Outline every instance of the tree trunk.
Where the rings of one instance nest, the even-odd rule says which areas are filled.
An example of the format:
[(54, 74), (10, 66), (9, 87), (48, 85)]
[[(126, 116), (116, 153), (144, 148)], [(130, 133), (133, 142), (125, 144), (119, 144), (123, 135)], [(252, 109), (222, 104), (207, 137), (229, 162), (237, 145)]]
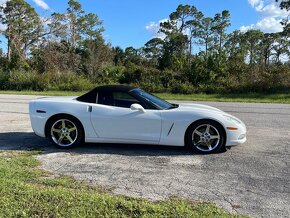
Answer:
[(221, 51), (222, 45), (222, 33), (220, 36), (220, 40), (219, 40), (220, 42), (219, 47)]
[(7, 58), (10, 63), (11, 60), (11, 42), (9, 37), (8, 40), (8, 45)]

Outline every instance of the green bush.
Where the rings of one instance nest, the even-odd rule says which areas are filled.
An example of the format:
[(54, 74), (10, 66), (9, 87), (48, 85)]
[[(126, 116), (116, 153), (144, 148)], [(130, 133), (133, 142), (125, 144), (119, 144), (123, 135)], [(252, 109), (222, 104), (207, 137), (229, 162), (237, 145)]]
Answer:
[(6, 90), (8, 85), (9, 75), (10, 74), (2, 71), (0, 71), (0, 90)]
[(86, 78), (82, 75), (77, 75), (76, 73), (68, 72), (58, 72), (56, 73), (55, 73), (43, 75), (43, 77), (46, 77), (49, 89), (53, 90), (70, 91), (80, 91), (92, 89), (95, 85), (87, 78)]
[(125, 84), (129, 84), (140, 87), (147, 91), (152, 92), (162, 92), (166, 91), (166, 89), (163, 85), (162, 80), (162, 72), (158, 70), (153, 68), (149, 68), (141, 67), (134, 65), (132, 65), (125, 70), (119, 79), (118, 83)]
[(196, 90), (192, 84), (187, 82), (183, 83), (179, 82), (174, 83), (176, 84), (172, 84), (170, 91), (175, 94), (192, 94), (196, 92)]
[(37, 72), (31, 71), (26, 72), (24, 71), (11, 71), (9, 75), (9, 78), (7, 82), (6, 89), (16, 90), (20, 91), (21, 90), (27, 90), (42, 91), (47, 89), (47, 85), (45, 81), (43, 80), (41, 76), (36, 73)]
[(41, 74), (31, 71), (22, 70), (7, 72), (0, 71), (0, 89), (5, 90), (32, 90), (36, 91), (51, 90), (74, 91), (85, 91), (91, 89), (100, 84), (128, 84), (139, 87), (147, 91), (157, 93), (168, 92), (184, 94), (201, 93), (205, 93), (209, 94), (216, 93), (245, 93), (256, 92), (273, 93), (289, 91), (290, 87), (290, 68), (287, 64), (275, 65), (274, 64), (264, 68), (257, 66), (244, 65), (240, 67), (233, 66), (228, 73), (222, 73), (218, 72), (219, 77), (213, 70), (206, 70), (201, 59), (192, 63), (190, 67), (181, 72), (177, 72), (167, 69), (162, 71), (155, 68), (140, 66), (133, 64), (126, 66), (121, 66), (108, 65), (103, 68), (100, 73), (93, 77), (68, 71), (62, 72), (48, 72)]
[(120, 78), (123, 76), (125, 69), (125, 67), (117, 66), (108, 65), (103, 69), (102, 78), (101, 77), (102, 81), (101, 82), (105, 84), (105, 83), (109, 84), (108, 83), (112, 84), (113, 83), (118, 83)]

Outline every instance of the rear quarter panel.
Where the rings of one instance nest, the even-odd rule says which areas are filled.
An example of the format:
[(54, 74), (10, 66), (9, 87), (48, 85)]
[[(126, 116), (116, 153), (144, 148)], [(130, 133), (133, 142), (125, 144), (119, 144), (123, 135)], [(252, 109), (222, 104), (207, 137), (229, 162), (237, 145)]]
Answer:
[[(32, 128), (35, 133), (41, 137), (45, 137), (45, 126), (49, 118), (55, 115), (60, 114), (66, 114), (71, 115), (78, 119), (82, 124), (84, 128), (85, 132), (85, 137), (96, 137), (96, 134), (93, 129), (91, 124), (90, 117), (90, 113), (88, 112), (88, 108), (89, 104), (77, 101), (73, 99), (64, 101), (60, 100), (50, 100), (45, 98), (43, 99), (39, 99), (31, 101), (29, 105), (29, 110)], [(37, 110), (45, 111), (45, 113), (37, 113)]]

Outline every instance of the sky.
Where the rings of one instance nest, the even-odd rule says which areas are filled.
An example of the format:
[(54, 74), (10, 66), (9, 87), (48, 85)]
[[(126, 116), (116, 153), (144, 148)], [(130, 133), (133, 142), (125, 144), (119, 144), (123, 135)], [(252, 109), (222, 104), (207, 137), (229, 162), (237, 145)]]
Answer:
[[(96, 13), (103, 22), (105, 30), (103, 35), (106, 40), (114, 46), (119, 46), (123, 48), (131, 46), (138, 48), (142, 47), (149, 40), (154, 37), (160, 37), (160, 34), (157, 33), (160, 21), (167, 19), (172, 12), (176, 9), (179, 4), (186, 4), (193, 5), (207, 16), (213, 17), (216, 13), (220, 13), (224, 10), (229, 10), (231, 14), (231, 26), (228, 30), (228, 32), (238, 29), (244, 31), (251, 29), (259, 29), (265, 32), (277, 32), (282, 30), (280, 23), (281, 19), (287, 17), (287, 12), (280, 10), (275, 0), (178, 0), (90, 0), (79, 0), (86, 12)], [(37, 11), (40, 15), (45, 17), (54, 12), (64, 12), (67, 6), (67, 0), (27, 0)], [(0, 4), (5, 2), (7, 0), (0, 0)]]

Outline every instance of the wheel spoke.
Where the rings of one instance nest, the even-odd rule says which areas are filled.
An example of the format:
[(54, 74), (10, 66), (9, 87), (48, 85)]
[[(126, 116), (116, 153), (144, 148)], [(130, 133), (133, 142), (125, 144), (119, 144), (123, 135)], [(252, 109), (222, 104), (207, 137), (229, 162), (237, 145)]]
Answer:
[(197, 130), (195, 130), (194, 133), (200, 136), (203, 134)]
[(199, 143), (203, 142), (200, 140), (194, 144), (197, 146), (201, 144)]
[(206, 128), (205, 133), (209, 133), (210, 129), (210, 125), (207, 125)]
[(58, 140), (59, 145), (62, 141), (64, 137), (62, 134)]
[(73, 127), (67, 130), (70, 132), (71, 132), (76, 130), (76, 127)]
[(65, 120), (60, 121), (62, 122), (62, 128), (63, 128), (67, 127), (65, 125)]
[(210, 139), (219, 139), (219, 135), (211, 135)]
[(61, 130), (53, 128), (52, 127), (52, 131), (57, 133), (61, 133)]
[(212, 145), (210, 143), (208, 146), (209, 151), (213, 150), (212, 149)]
[(70, 141), (71, 144), (73, 141), (72, 139), (69, 135), (65, 137)]

